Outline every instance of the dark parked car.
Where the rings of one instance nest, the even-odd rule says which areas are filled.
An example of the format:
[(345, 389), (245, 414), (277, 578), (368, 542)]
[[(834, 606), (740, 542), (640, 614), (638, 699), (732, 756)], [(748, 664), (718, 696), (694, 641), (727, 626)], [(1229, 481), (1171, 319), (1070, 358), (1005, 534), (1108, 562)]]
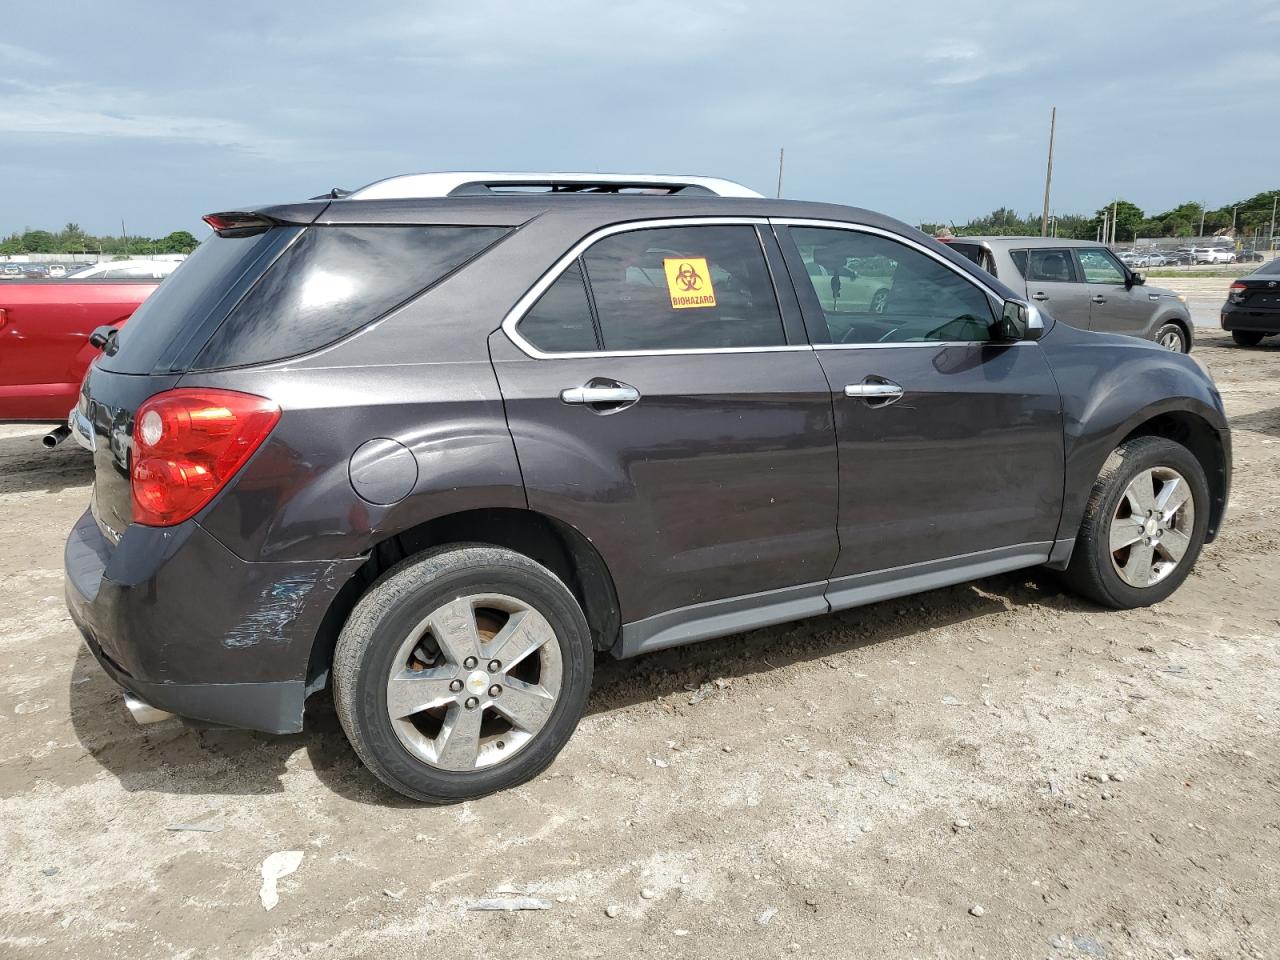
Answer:
[(1231, 332), (1236, 343), (1245, 346), (1256, 346), (1267, 336), (1280, 334), (1280, 257), (1269, 261), (1232, 283), (1221, 313), (1221, 328)]
[(1055, 322), (970, 261), (895, 219), (844, 206), (763, 199), (728, 181), (646, 176), (437, 174), (394, 178), (341, 197), (208, 216), (216, 234), (146, 301), (89, 370), (72, 424), (97, 464), (91, 504), (66, 544), (67, 604), (88, 645), (141, 721), (169, 715), (278, 733), (301, 730), (306, 696), (329, 685), (349, 741), (374, 774), (407, 796), (448, 803), (514, 785), (545, 769), (570, 736), (587, 700), (596, 653), (625, 657), (1023, 568), (1047, 565), (1095, 602), (1120, 609), (1159, 602), (1176, 590), (1222, 522), (1231, 477), (1230, 434), (1217, 389), (1196, 362), (1135, 338), (1095, 333)]
[(1184, 297), (1171, 290), (1148, 286), (1142, 274), (1135, 271), (1103, 245), (1086, 241), (1033, 237), (963, 237), (945, 240), (951, 248), (974, 261), (1020, 294), (1028, 297), (1056, 319), (1082, 329), (1125, 334), (1151, 339), (1170, 350), (1191, 352), (1194, 327)]

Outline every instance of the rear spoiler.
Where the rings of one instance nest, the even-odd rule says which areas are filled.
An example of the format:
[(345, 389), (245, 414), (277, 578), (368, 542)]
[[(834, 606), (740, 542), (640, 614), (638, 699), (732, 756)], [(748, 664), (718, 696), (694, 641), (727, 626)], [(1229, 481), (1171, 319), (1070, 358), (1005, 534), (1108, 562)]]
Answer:
[(306, 226), (314, 222), (329, 204), (329, 200), (314, 200), (296, 203), (244, 208), (212, 213), (201, 218), (221, 237), (237, 237), (250, 236), (276, 226)]

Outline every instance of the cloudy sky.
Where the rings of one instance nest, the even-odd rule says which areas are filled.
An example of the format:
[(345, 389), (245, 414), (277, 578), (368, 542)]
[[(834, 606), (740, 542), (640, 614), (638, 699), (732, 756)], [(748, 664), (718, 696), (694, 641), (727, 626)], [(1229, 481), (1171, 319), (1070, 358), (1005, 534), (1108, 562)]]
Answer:
[(89, 231), (153, 234), (196, 228), (201, 213), (252, 202), (297, 199), (403, 172), (456, 169), (576, 169), (705, 173), (726, 176), (772, 194), (779, 146), (787, 147), (785, 195), (866, 205), (911, 222), (966, 219), (1006, 204), (1027, 212), (1041, 207), (1049, 109), (1058, 106), (1054, 208), (1091, 212), (1118, 194), (1153, 212), (1193, 198), (1217, 206), (1280, 185), (1280, 127), (1274, 122), (1280, 78), (1280, 4), (1273, 0), (1164, 0), (1157, 2), (958, 0), (641, 3), (573, 0), (443, 3), (404, 0), (178, 3), (68, 1), (5, 18), (0, 37), (0, 233), (76, 221)]

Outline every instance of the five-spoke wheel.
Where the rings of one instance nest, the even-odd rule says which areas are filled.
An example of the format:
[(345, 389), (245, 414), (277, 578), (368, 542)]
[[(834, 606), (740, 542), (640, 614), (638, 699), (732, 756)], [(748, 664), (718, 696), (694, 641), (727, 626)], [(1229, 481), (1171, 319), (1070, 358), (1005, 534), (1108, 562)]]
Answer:
[(341, 723), (358, 755), (380, 779), (403, 794), (430, 802), (455, 802), (520, 784), (548, 766), (570, 736), (582, 712), (590, 686), (593, 651), (588, 626), (578, 601), (560, 578), (527, 556), (497, 547), (464, 545), (424, 552), (387, 571), (359, 600), (334, 647), (333, 697)]
[(1168, 597), (1190, 572), (1205, 539), (1209, 512), (1209, 489), (1202, 465), (1186, 446), (1164, 437), (1142, 436), (1126, 441), (1110, 455), (1093, 486), (1065, 577), (1079, 592), (1107, 606), (1125, 608), (1149, 605)]

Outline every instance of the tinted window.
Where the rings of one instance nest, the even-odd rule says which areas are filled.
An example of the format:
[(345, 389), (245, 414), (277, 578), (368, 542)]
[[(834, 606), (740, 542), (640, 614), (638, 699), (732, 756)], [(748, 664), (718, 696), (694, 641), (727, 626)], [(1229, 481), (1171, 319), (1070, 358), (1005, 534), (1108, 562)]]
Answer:
[(760, 242), (753, 227), (733, 225), (642, 229), (605, 238), (592, 246), (583, 257), (598, 317), (605, 351), (775, 346), (786, 344), (780, 313)]
[(788, 232), (798, 247), (833, 343), (859, 343), (929, 341), (983, 341), (991, 339), (991, 329), (995, 320), (989, 300), (975, 284), (933, 258), (896, 241), (875, 235), (842, 229), (793, 227)]
[(1027, 281), (1053, 282), (1078, 282), (1079, 278), (1071, 252), (1066, 249), (1033, 249), (1025, 250), (1011, 251), (1011, 259)]
[(583, 277), (579, 264), (576, 260), (543, 294), (521, 321), (518, 328), (521, 335), (542, 352), (574, 352), (593, 351), (599, 348)]
[(277, 259), (222, 324), (196, 360), (198, 369), (267, 362), (299, 355), (321, 348), (351, 333), (412, 298), (503, 236), (507, 228), (439, 226), (312, 226)]
[(176, 343), (183, 342), (208, 319), (230, 306), (222, 302), (230, 289), (249, 271), (259, 269), (256, 261), (297, 234), (293, 228), (278, 228), (247, 237), (231, 238), (209, 237), (139, 307), (98, 362), (103, 369), (122, 373), (149, 374), (167, 357)]
[(1252, 272), (1256, 274), (1280, 274), (1280, 258), (1276, 258), (1261, 265)]
[(952, 250), (968, 259), (992, 275), (996, 275), (996, 269), (990, 252), (984, 247), (977, 243), (972, 243), (957, 241), (948, 241), (947, 244)]
[(1123, 284), (1126, 279), (1125, 271), (1109, 251), (1099, 248), (1084, 248), (1077, 251), (1086, 282), (1095, 283)]

